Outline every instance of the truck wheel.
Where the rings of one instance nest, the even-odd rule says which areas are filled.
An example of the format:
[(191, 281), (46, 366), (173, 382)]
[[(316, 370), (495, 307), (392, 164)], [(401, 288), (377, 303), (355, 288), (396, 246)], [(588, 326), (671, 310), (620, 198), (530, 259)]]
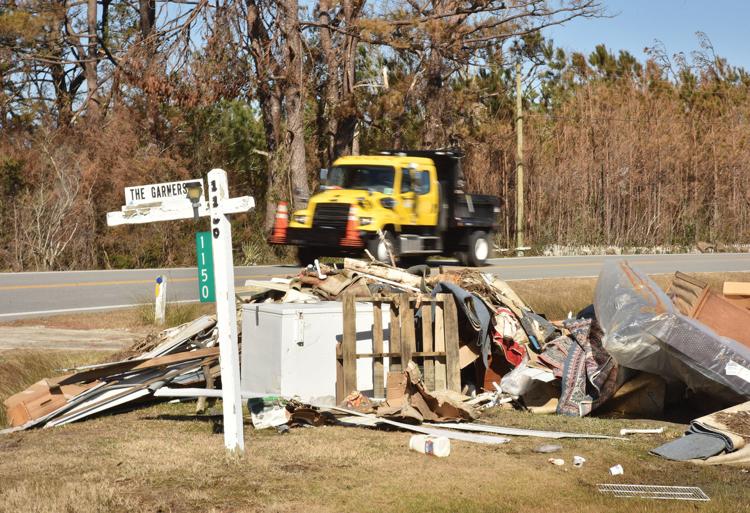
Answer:
[(490, 255), (490, 244), (486, 233), (482, 231), (475, 231), (470, 236), (468, 242), (468, 247), (466, 255), (466, 263), (470, 266), (477, 267), (485, 265), (487, 259)]
[(379, 261), (388, 264), (392, 263), (391, 262), (388, 251), (390, 249), (391, 253), (393, 254), (394, 260), (398, 261), (399, 257), (395, 236), (389, 231), (384, 231), (383, 241), (377, 234), (368, 242), (368, 251)]
[(297, 247), (297, 259), (298, 263), (301, 267), (305, 267), (310, 264), (313, 264), (315, 259), (319, 257), (318, 252), (311, 248), (307, 247)]

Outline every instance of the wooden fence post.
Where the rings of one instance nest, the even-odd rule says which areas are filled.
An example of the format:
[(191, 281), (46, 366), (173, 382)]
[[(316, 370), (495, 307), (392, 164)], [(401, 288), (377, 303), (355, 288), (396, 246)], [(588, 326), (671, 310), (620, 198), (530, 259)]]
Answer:
[[(424, 304), (421, 309), (422, 331), (422, 352), (428, 352), (435, 351), (433, 340), (433, 326), (432, 309), (436, 302), (432, 301), (430, 303)], [(424, 358), (424, 382), (428, 390), (434, 390), (435, 386), (435, 361), (437, 357), (431, 358)]]
[(416, 349), (414, 322), (414, 314), (411, 308), (409, 294), (403, 293), (399, 295), (399, 315), (401, 323), (400, 330), (401, 334), (400, 338), (401, 346), (401, 360), (402, 370), (405, 370), (409, 362), (412, 358), (412, 354)]
[(454, 298), (451, 294), (443, 294), (444, 306), (445, 347), (446, 357), (446, 386), (448, 390), (461, 392), (459, 350), (457, 309)]
[[(376, 300), (373, 304), (373, 353), (382, 353), (384, 349), (382, 319), (382, 303)], [(384, 358), (375, 356), (373, 359), (373, 392), (376, 397), (385, 397), (384, 380)]]

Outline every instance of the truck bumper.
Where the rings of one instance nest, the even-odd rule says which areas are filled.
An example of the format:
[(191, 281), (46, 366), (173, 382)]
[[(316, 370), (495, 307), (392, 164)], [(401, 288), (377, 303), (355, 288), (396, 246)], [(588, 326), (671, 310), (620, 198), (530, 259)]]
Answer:
[(291, 245), (295, 246), (323, 248), (327, 250), (332, 254), (337, 250), (356, 249), (361, 249), (365, 247), (369, 236), (368, 232), (359, 231), (359, 237), (356, 241), (351, 238), (347, 238), (345, 232), (337, 229), (315, 228), (288, 228), (283, 242), (276, 240), (268, 239), (269, 244)]

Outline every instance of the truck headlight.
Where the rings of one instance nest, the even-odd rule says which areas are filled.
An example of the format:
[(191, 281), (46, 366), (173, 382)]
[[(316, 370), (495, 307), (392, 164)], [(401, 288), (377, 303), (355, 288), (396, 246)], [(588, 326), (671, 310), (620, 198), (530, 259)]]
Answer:
[(307, 220), (307, 216), (305, 215), (294, 215), (293, 218), (294, 223), (305, 224)]
[(388, 197), (380, 199), (380, 202), (383, 207), (388, 209), (392, 209), (396, 206), (396, 201), (392, 198)]
[(372, 218), (370, 217), (361, 217), (360, 216), (359, 221), (360, 226), (366, 226), (371, 224), (372, 222)]

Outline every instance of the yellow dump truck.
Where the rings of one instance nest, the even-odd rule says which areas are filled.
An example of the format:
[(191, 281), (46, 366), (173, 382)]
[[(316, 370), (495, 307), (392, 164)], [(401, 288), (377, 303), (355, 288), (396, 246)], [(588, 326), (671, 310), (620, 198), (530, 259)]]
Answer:
[(394, 150), (375, 155), (347, 156), (336, 159), (331, 168), (321, 170), (320, 191), (311, 197), (306, 208), (292, 212), (285, 232), (276, 230), (268, 242), (297, 246), (299, 262), (304, 265), (321, 256), (361, 255), (366, 248), (380, 261), (389, 262), (389, 252), (404, 265), (422, 261), (431, 255), (454, 255), (465, 265), (478, 266), (484, 264), (491, 251), (490, 236), (497, 227), (499, 199), (493, 196), (468, 194), (464, 191), (464, 182), (460, 164), (462, 155), (455, 151), (408, 151)]

